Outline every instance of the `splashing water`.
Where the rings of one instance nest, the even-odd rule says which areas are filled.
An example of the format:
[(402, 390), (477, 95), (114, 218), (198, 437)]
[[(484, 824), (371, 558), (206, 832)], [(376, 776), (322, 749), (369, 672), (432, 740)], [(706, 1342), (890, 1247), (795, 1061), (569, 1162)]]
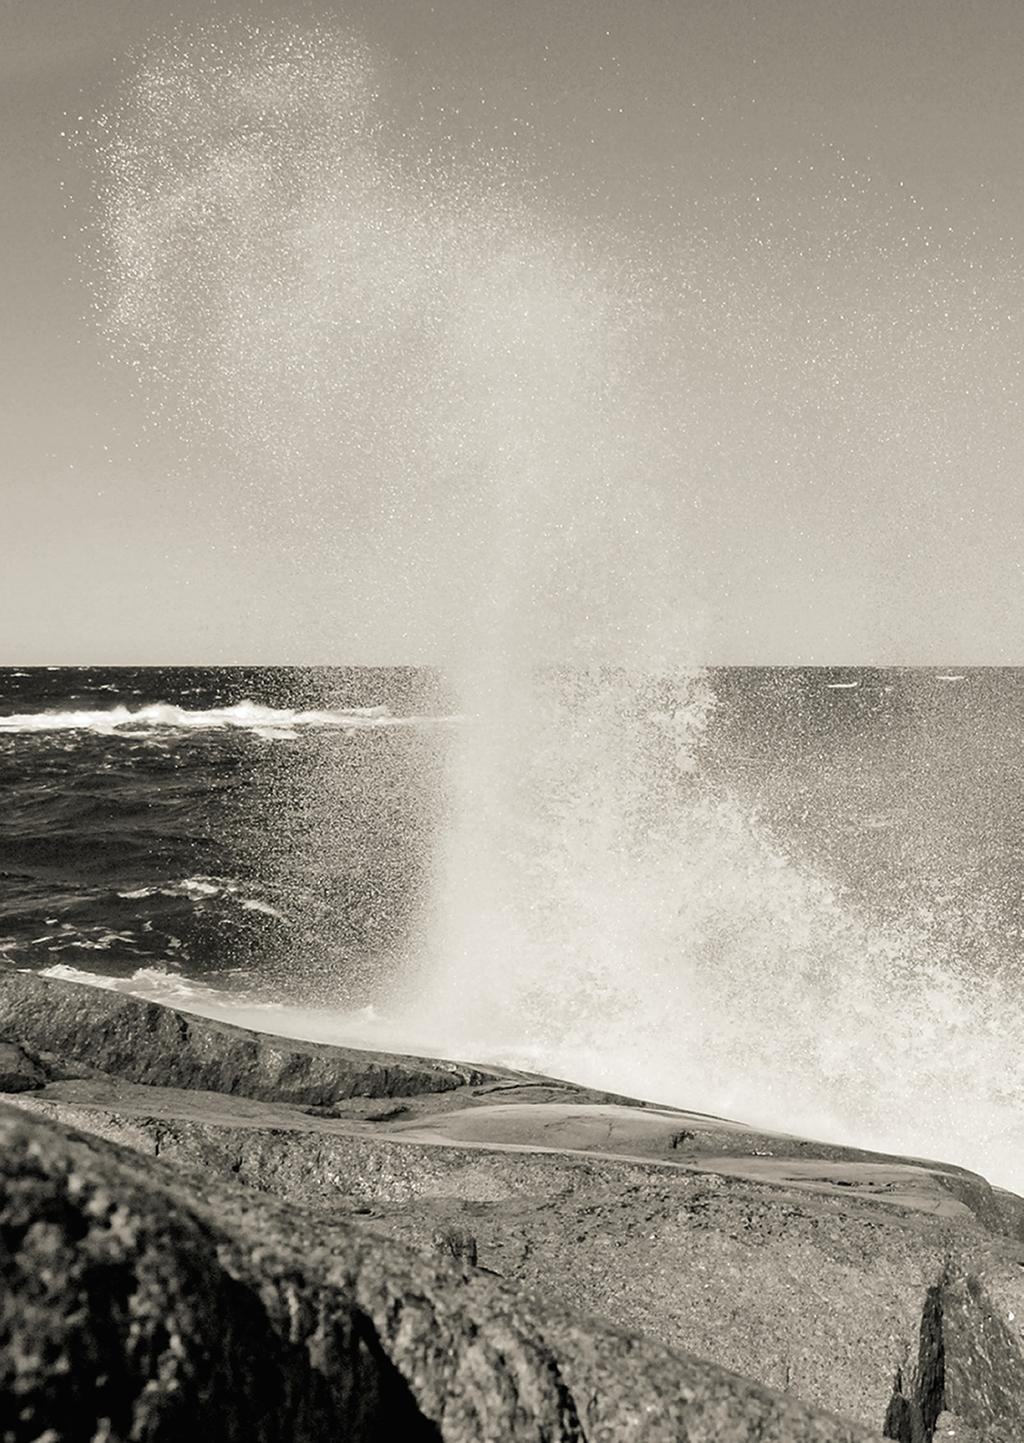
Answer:
[(961, 963), (916, 921), (885, 929), (867, 924), (824, 876), (795, 864), (733, 794), (704, 775), (700, 756), (715, 740), (713, 693), (701, 673), (662, 675), (604, 671), (551, 676), (522, 713), (479, 719), (463, 743), (454, 791), (455, 820), (440, 865), (437, 954), (444, 959), (417, 1000), (424, 1034), (449, 1050), (486, 1056), (638, 1095), (696, 1107), (771, 1127), (887, 1150), (950, 1158), (1017, 1185), (1019, 1053), (1012, 1048), (1020, 1026), (1005, 985)]
[[(950, 334), (912, 375), (889, 363), (919, 339), (935, 276), (900, 272), (895, 239), (873, 229), (858, 249), (847, 195), (838, 248), (831, 200), (801, 244), (846, 257), (839, 290), (861, 307), (841, 346), (808, 303), (796, 351), (777, 353), (781, 297), (793, 298), (798, 240), (779, 229), (768, 261), (737, 245), (719, 268), (699, 237), (677, 254), (683, 276), (656, 306), (600, 237), (573, 235), (530, 181), (496, 157), (472, 170), (424, 154), (390, 126), (374, 60), (334, 32), (179, 38), (144, 65), (104, 143), (102, 307), (111, 336), (180, 426), (248, 480), (251, 519), (273, 514), (275, 543), (354, 576), (369, 592), (387, 575), (393, 613), (416, 617), (416, 643), (450, 664), (466, 724), (454, 735), (432, 889), (410, 944), (409, 974), (381, 986), (406, 1046), (510, 1061), (659, 1099), (872, 1146), (945, 1156), (1020, 1186), (1024, 1044), (1019, 1008), (998, 979), (967, 970), (918, 923), (871, 927), (821, 875), (795, 862), (701, 762), (714, 743), (716, 706), (706, 675), (680, 666), (700, 654), (707, 615), (696, 576), (708, 532), (699, 507), (731, 504), (698, 484), (708, 474), (773, 476), (783, 450), (818, 466), (821, 405), (834, 409), (870, 488), (915, 454), (948, 465), (960, 423), (956, 257), (939, 258)], [(697, 353), (672, 351), (663, 313), (690, 315)], [(759, 375), (772, 390), (771, 420), (758, 432), (751, 388)], [(726, 378), (740, 375), (740, 426), (725, 408)], [(872, 440), (862, 422), (883, 418)]]

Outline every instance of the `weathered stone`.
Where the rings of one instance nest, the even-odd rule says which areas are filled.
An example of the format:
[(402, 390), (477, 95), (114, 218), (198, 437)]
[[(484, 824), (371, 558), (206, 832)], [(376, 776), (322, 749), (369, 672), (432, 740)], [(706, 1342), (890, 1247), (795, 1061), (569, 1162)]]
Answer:
[(360, 1440), (392, 1435), (426, 1442), (437, 1437), (382, 1358), (372, 1327), (343, 1296), (334, 1297), (293, 1261), (280, 1258), (276, 1272), (255, 1260), (267, 1242), (253, 1231), (252, 1254), (144, 1178), (139, 1168), (126, 1168), (99, 1143), (87, 1146), (48, 1127), (13, 1125), (5, 1109), (0, 1124), (3, 1187), (0, 1204), (0, 1396), (4, 1400), (3, 1443), (37, 1440), (175, 1440), (190, 1436), (234, 1440), (318, 1440), (331, 1413), (345, 1417), (351, 1437)]
[(1024, 1287), (1019, 1280), (1020, 1264), (1010, 1269), (996, 1267), (986, 1279), (948, 1263), (927, 1293), (921, 1321), (918, 1357), (905, 1382), (897, 1377), (887, 1436), (909, 1443), (938, 1434), (939, 1418), (945, 1414), (947, 1436), (981, 1436), (989, 1443), (1010, 1443), (1024, 1436), (1024, 1354), (1017, 1318), (1024, 1315)]
[(35, 1089), (45, 1085), (48, 1079), (45, 1070), (37, 1063), (16, 1043), (0, 1041), (0, 1092), (11, 1093), (18, 1093)]
[[(536, 1401), (537, 1433), (495, 1432), (495, 1438), (573, 1437), (567, 1418), (591, 1440), (803, 1438), (801, 1414), (783, 1426), (773, 1389), (896, 1438), (921, 1443), (941, 1426), (990, 1443), (1024, 1438), (1024, 1263), (1020, 1200), (962, 1169), (768, 1134), (676, 1109), (624, 1105), (565, 1083), (512, 1075), (480, 1087), (462, 1082), (476, 1069), (296, 1044), (298, 1055), (329, 1065), (328, 1080), (365, 1088), (382, 1066), (402, 1093), (347, 1093), (319, 1103), (292, 1097), (296, 1075), (274, 1062), (294, 1045), (106, 993), (90, 992), (84, 1027), (104, 1061), (103, 1075), (53, 1082), (18, 1097), (18, 1107), (129, 1146), (142, 1154), (141, 1186), (158, 1185), (249, 1258), (267, 1242), (279, 1267), (314, 1269), (316, 1286), (350, 1288), (350, 1271), (336, 1276), (339, 1259), (364, 1258), (355, 1273), (377, 1278), (372, 1308), (360, 1292), (355, 1307), (372, 1320), (381, 1353), (406, 1381), (413, 1404), (443, 1439), (488, 1438), (490, 1412), (458, 1413), (459, 1378), (431, 1349), (448, 1347), (479, 1386), (515, 1400), (524, 1388)], [(30, 987), (9, 1010), (38, 1040), (25, 1043), (44, 1062), (69, 1056), (68, 1021), (34, 1020)], [(81, 1023), (83, 989), (53, 982), (45, 998)], [(190, 1056), (166, 1086), (169, 1026)], [(367, 1218), (377, 1240), (341, 1225), (344, 1215)], [(442, 1068), (444, 1092), (421, 1081)], [(424, 1250), (419, 1263), (408, 1263), (407, 1242)], [(421, 1309), (449, 1318), (440, 1332)], [(738, 1408), (735, 1373), (749, 1379)], [(662, 1378), (681, 1390), (682, 1405), (668, 1396)], [(258, 1269), (245, 1286), (267, 1285)]]
[(983, 1434), (967, 1425), (953, 1413), (946, 1411), (937, 1418), (933, 1437), (936, 1443), (999, 1443), (999, 1441)]
[(352, 1096), (380, 1098), (438, 1092), (487, 1081), (498, 1075), (481, 1069), (390, 1054), (374, 1054), (320, 1044), (286, 1040), (177, 1011), (127, 995), (14, 971), (0, 972), (0, 1035), (57, 1060), (144, 1084), (213, 1091), (260, 1099), (324, 1106)]
[(993, 1240), (960, 1201), (951, 1217), (852, 1197), (848, 1188), (822, 1194), (640, 1159), (410, 1142), (393, 1130), (380, 1134), (342, 1130), (344, 1125), (303, 1116), (284, 1126), (280, 1108), (259, 1125), (259, 1104), (245, 1103), (246, 1122), (233, 1125), (225, 1112), (209, 1117), (203, 1098), (180, 1094), (175, 1118), (172, 1095), (162, 1096), (160, 1117), (145, 1115), (146, 1088), (128, 1091), (134, 1111), (63, 1103), (54, 1088), (21, 1104), (212, 1178), (229, 1177), (299, 1208), (316, 1207), (324, 1217), (371, 1208), (376, 1229), (436, 1253), (439, 1237), (472, 1234), (480, 1265), (560, 1305), (566, 1313), (599, 1316), (678, 1349), (704, 1356), (765, 1384), (880, 1429), (891, 1410), (894, 1373), (901, 1367), (912, 1399), (922, 1315), (930, 1289), (953, 1253), (975, 1272), (989, 1266)]
[(194, 1176), (3, 1107), (0, 1111), (0, 1386), (4, 1443), (172, 1443), (190, 1436), (264, 1443), (308, 1443), (328, 1437), (380, 1443), (680, 1443), (854, 1443), (875, 1436), (706, 1364), (597, 1324), (580, 1325), (548, 1308), (532, 1314), (497, 1281), (432, 1264), (391, 1241)]
[(449, 1258), (469, 1266), (476, 1266), (478, 1259), (478, 1250), (475, 1235), (463, 1229), (447, 1227), (435, 1232), (432, 1240), (434, 1253), (440, 1257)]

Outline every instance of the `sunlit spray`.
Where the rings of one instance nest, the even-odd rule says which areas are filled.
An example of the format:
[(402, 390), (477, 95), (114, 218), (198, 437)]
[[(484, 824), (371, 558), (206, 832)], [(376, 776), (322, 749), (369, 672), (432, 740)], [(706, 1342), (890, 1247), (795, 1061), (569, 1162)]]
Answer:
[[(396, 1043), (509, 1062), (764, 1124), (968, 1162), (1012, 1183), (1021, 1148), (1024, 1030), (1000, 983), (971, 974), (917, 922), (870, 926), (814, 867), (797, 863), (706, 764), (717, 743), (714, 681), (698, 668), (708, 616), (698, 561), (733, 478), (784, 489), (792, 466), (824, 464), (810, 440), (823, 406), (842, 412), (845, 460), (878, 489), (910, 454), (940, 457), (955, 438), (927, 374), (890, 364), (903, 347), (901, 296), (932, 281), (903, 272), (897, 233), (873, 232), (840, 279), (860, 307), (840, 346), (809, 298), (796, 342), (778, 319), (792, 299), (795, 248), (850, 234), (853, 190), (827, 197), (806, 239), (774, 230), (773, 246), (716, 255), (699, 233), (678, 242), (678, 274), (653, 274), (638, 236), (608, 238), (571, 225), (509, 158), (437, 160), (389, 123), (386, 70), (335, 30), (179, 37), (148, 58), (100, 136), (99, 303), (110, 337), (194, 448), (248, 478), (252, 506), (224, 523), (266, 527), (268, 566), (285, 554), (340, 575), (364, 603), (324, 625), (323, 648), (336, 656), (375, 637), (394, 654), (404, 635), (450, 670), (462, 723), (451, 730), (426, 893), (411, 918), (400, 976), (381, 975), (379, 1005)], [(315, 1030), (338, 997), (326, 986)], [(947, 384), (957, 362), (936, 359)]]

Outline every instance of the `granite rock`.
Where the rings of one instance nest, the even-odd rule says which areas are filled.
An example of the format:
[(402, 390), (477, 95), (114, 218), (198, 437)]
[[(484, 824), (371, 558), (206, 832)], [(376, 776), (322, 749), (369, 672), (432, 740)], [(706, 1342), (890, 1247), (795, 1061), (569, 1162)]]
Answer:
[[(248, 1377), (225, 1296), (257, 1297), (262, 1352), (307, 1396), (343, 1410), (351, 1437), (465, 1439), (711, 1440), (885, 1436), (911, 1443), (957, 1435), (978, 1443), (1006, 1443), (1024, 1436), (1024, 1271), (1020, 1200), (961, 1168), (756, 1131), (735, 1122), (600, 1094), (551, 1079), (289, 1042), (186, 1016), (112, 992), (0, 977), (0, 1031), (51, 1079), (10, 1099), (104, 1177), (110, 1194), (136, 1197), (134, 1216), (179, 1218), (185, 1247), (213, 1288), (194, 1323), (197, 1362), (181, 1387), (223, 1393), (223, 1374)], [(138, 1366), (112, 1344), (106, 1364), (151, 1398), (165, 1367), (155, 1343)], [(292, 1432), (266, 1434), (244, 1413), (251, 1437), (318, 1436), (283, 1393), (266, 1415)], [(281, 1319), (329, 1316), (331, 1342), (282, 1353), (283, 1345), (321, 1336)], [(39, 1255), (17, 1274), (13, 1295), (31, 1298), (48, 1269)], [(168, 1298), (193, 1288), (175, 1281), (175, 1239), (163, 1239), (160, 1266)], [(67, 1433), (93, 1441), (176, 1436), (171, 1432)], [(138, 1156), (66, 1136), (69, 1126), (132, 1149)], [(120, 1324), (96, 1315), (89, 1337), (120, 1338)], [(388, 1435), (390, 1398), (402, 1399), (404, 1433)], [(70, 1372), (97, 1369), (84, 1343)], [(61, 1269), (74, 1284), (77, 1252), (69, 1244)], [(44, 1190), (36, 1199), (44, 1220), (53, 1210)], [(71, 1310), (94, 1307), (89, 1286)], [(191, 1228), (215, 1240), (203, 1252)], [(14, 1356), (27, 1357), (24, 1326)]]
[(188, 1436), (267, 1443), (309, 1443), (329, 1437), (383, 1443), (716, 1443), (854, 1443), (875, 1436), (708, 1364), (594, 1322), (577, 1322), (553, 1309), (528, 1310), (514, 1292), (484, 1275), (469, 1276), (355, 1227), (289, 1208), (247, 1190), (186, 1173), (4, 1107), (0, 1117), (0, 1393), (5, 1402), (0, 1436), (9, 1443), (173, 1443)]
[(0, 1093), (20, 1093), (42, 1087), (49, 1079), (44, 1069), (17, 1043), (0, 1041)]

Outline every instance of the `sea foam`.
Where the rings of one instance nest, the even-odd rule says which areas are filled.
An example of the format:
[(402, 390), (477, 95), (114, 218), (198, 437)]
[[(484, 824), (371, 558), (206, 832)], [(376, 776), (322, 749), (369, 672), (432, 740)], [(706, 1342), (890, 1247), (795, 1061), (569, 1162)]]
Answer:
[(302, 730), (331, 729), (363, 729), (428, 725), (456, 720), (450, 717), (395, 716), (384, 705), (337, 710), (297, 710), (267, 706), (250, 701), (243, 701), (224, 707), (192, 710), (168, 703), (153, 703), (134, 709), (122, 705), (96, 710), (49, 711), (0, 716), (0, 733), (20, 733), (87, 730), (102, 734), (144, 735), (155, 730), (199, 731), (225, 728), (248, 731), (267, 739), (295, 737)]

